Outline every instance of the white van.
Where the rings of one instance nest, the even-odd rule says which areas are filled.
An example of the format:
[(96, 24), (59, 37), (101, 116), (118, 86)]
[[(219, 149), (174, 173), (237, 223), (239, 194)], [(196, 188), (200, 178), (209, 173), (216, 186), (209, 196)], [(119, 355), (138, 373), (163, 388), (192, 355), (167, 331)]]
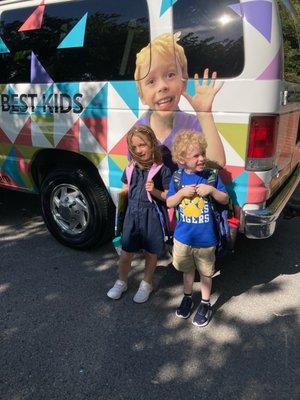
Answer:
[[(147, 110), (139, 99), (134, 75), (136, 54), (154, 38), (163, 33), (181, 32), (180, 42), (187, 56), (189, 77), (207, 67), (218, 72), (218, 78), (225, 82), (213, 105), (214, 118), (224, 146), (227, 161), (222, 176), (234, 205), (235, 215), (240, 221), (240, 232), (251, 238), (266, 238), (273, 234), (277, 218), (300, 180), (300, 131), (299, 127), (300, 105), (300, 7), (297, 1), (281, 0), (243, 1), (233, 0), (44, 0), (33, 1), (3, 0), (0, 4), (0, 183), (3, 187), (40, 193), (44, 220), (52, 234), (62, 243), (75, 248), (84, 249), (103, 242), (112, 236), (118, 195), (121, 187), (121, 174), (127, 163), (126, 133)], [(188, 112), (194, 112), (183, 98), (179, 109)], [(188, 83), (188, 90), (193, 91), (192, 78)]]

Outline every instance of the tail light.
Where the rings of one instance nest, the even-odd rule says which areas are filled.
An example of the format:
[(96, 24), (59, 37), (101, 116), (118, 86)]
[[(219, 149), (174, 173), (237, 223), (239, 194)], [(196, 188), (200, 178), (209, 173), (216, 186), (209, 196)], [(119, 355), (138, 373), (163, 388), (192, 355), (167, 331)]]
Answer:
[(268, 115), (266, 116), (252, 116), (250, 122), (250, 126), (246, 165), (246, 170), (252, 170), (261, 171), (271, 169), (273, 166), (273, 158), (275, 153), (276, 141), (276, 136), (278, 121), (278, 116), (274, 115)]

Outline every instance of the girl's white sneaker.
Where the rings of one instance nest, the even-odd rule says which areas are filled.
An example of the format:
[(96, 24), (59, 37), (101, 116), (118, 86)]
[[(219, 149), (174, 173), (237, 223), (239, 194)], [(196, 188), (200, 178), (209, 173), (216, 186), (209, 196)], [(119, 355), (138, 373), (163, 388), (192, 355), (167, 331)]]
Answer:
[(127, 289), (127, 283), (118, 279), (115, 283), (113, 287), (107, 292), (107, 296), (112, 299), (119, 299), (122, 295)]
[(147, 301), (149, 297), (149, 296), (153, 289), (152, 285), (143, 280), (142, 280), (140, 284), (139, 288), (135, 295), (133, 299), (134, 302), (139, 303), (143, 303)]

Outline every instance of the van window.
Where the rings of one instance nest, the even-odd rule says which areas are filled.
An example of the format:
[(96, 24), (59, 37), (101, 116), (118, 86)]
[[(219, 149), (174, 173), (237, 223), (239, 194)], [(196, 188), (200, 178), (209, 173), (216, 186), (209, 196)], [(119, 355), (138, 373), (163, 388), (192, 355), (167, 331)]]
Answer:
[[(291, 82), (300, 83), (300, 18), (299, 14), (297, 20), (293, 18), (291, 12), (287, 8), (282, 2), (278, 0), (277, 3), (278, 5), (278, 9), (281, 21), (284, 53), (284, 80)], [(298, 5), (296, 9), (298, 8), (300, 14), (300, 6)]]
[(181, 31), (181, 39), (179, 43), (184, 47), (188, 62), (189, 77), (193, 77), (196, 72), (200, 75), (205, 68), (209, 67), (211, 71), (217, 71), (219, 78), (228, 78), (237, 76), (243, 71), (244, 65), (243, 23), (241, 18), (227, 6), (240, 3), (235, 0), (215, 0), (211, 1), (203, 0), (186, 0), (176, 2), (173, 7), (173, 14), (174, 32)]
[[(148, 44), (150, 35), (149, 26), (148, 10), (146, 0), (128, 0), (124, 1), (116, 0), (81, 0), (77, 1), (46, 4), (43, 24), (41, 29), (19, 32), (17, 31), (36, 7), (21, 8), (19, 3), (14, 10), (4, 12), (1, 16), (1, 36), (11, 53), (0, 54), (0, 81), (4, 83), (23, 82), (30, 82), (30, 66), (31, 52), (33, 51), (44, 68), (55, 82), (122, 80), (133, 79), (135, 64), (135, 54), (143, 47)], [(88, 13), (83, 47), (66, 48), (58, 49), (57, 47), (76, 24), (86, 13)]]

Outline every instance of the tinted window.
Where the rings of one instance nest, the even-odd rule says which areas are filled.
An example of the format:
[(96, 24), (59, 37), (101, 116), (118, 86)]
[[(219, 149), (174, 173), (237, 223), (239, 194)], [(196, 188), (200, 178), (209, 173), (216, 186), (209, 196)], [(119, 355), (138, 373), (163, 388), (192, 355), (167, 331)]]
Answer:
[(242, 72), (244, 65), (243, 29), (242, 20), (239, 16), (228, 7), (228, 5), (239, 4), (239, 1), (233, 0), (187, 0), (176, 2), (173, 8), (174, 32), (181, 31), (181, 40), (179, 43), (184, 47), (188, 62), (189, 77), (192, 77), (195, 72), (201, 73), (205, 67), (218, 71), (218, 77), (227, 78), (237, 76)]
[[(35, 8), (31, 7), (21, 8), (11, 11), (4, 12), (1, 17), (1, 36), (10, 51), (8, 54), (0, 54), (1, 82), (30, 82), (30, 67), (31, 51), (33, 51), (42, 65), (54, 81), (59, 82), (76, 81), (133, 80), (136, 53), (149, 42), (149, 29), (148, 12), (146, 0), (128, 0), (124, 1), (116, 0), (80, 0), (71, 2), (52, 4), (46, 4), (44, 19), (41, 29), (19, 32), (18, 30)], [(88, 11), (84, 43), (83, 47), (56, 49), (64, 38)]]
[[(295, 13), (295, 19), (293, 18), (291, 12), (281, 3), (283, 2), (277, 1), (282, 28), (283, 43), (284, 51), (284, 77), (286, 81), (295, 82), (300, 83), (300, 58), (299, 41), (300, 29), (299, 22), (300, 14), (297, 18)], [(296, 9), (300, 10), (300, 5), (295, 3)]]

